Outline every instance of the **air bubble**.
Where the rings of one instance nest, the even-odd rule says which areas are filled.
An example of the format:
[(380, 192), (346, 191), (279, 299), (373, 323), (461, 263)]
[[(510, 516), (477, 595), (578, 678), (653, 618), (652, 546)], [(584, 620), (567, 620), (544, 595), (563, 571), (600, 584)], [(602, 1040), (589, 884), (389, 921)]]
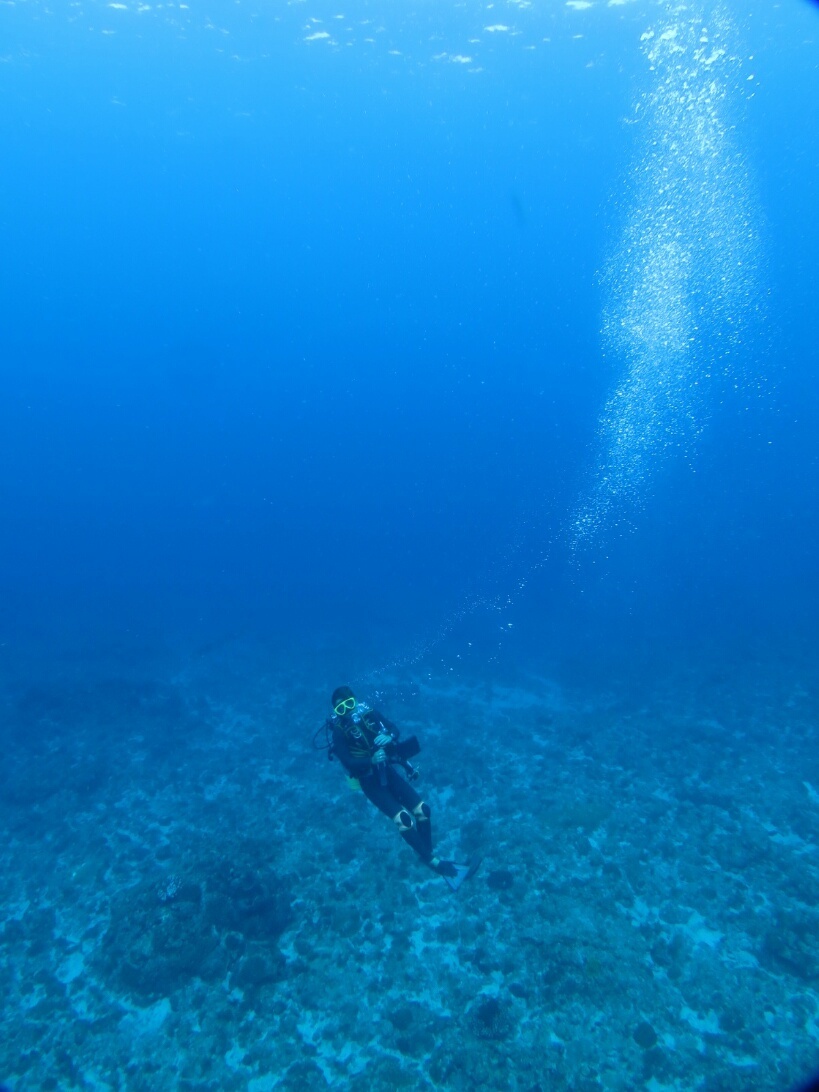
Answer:
[[(731, 110), (738, 79), (736, 52), (727, 47), (734, 31), (724, 11), (706, 28), (699, 19), (654, 28), (641, 36), (642, 48), (652, 72), (653, 85), (640, 103), (645, 119), (641, 156), (630, 177), (630, 211), (604, 280), (606, 302), (602, 333), (605, 354), (621, 363), (623, 374), (600, 415), (595, 462), (599, 469), (571, 517), (567, 537), (574, 552), (596, 540), (605, 528), (619, 526), (645, 504), (652, 480), (672, 452), (690, 458), (709, 417), (716, 341), (724, 337), (731, 346), (740, 344), (747, 320), (756, 312), (762, 295), (757, 279), (758, 249), (757, 212), (742, 151), (736, 145)], [(710, 54), (704, 59), (701, 41), (709, 42)], [(724, 377), (740, 385), (734, 371)]]

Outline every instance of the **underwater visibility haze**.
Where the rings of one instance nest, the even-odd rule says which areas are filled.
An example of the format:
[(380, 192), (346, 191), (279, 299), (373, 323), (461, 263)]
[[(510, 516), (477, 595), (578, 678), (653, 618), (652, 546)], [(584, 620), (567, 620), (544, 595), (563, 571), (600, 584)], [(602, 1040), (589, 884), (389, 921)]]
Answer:
[[(0, 4), (0, 700), (3, 895), (0, 899), (0, 1078), (13, 1090), (299, 1089), (728, 1090), (789, 1088), (819, 1065), (819, 605), (815, 257), (819, 250), (819, 7), (808, 2), (623, 0), (136, 2), (7, 0)], [(360, 754), (337, 736), (365, 702), (382, 719)], [(330, 696), (343, 685), (360, 701), (334, 716)], [(405, 808), (392, 820), (382, 759)], [(395, 730), (413, 764), (391, 758)]]

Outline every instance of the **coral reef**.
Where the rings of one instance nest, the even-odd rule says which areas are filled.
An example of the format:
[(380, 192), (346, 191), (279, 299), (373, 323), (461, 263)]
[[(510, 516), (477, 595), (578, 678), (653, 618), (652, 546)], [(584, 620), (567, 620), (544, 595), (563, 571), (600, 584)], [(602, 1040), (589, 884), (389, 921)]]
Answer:
[[(691, 676), (646, 681), (638, 702), (624, 694), (565, 691), (534, 673), (504, 680), (397, 678), (384, 688), (391, 715), (423, 742), (424, 789), (442, 854), (484, 853), (484, 869), (456, 895), (418, 862), (361, 794), (349, 792), (339, 767), (310, 750), (308, 726), (323, 716), (321, 683), (298, 690), (285, 669), (245, 691), (219, 678), (7, 688), (8, 726), (0, 798), (4, 826), (0, 985), (5, 999), (0, 1040), (0, 1077), (16, 1089), (207, 1090), (326, 1089), (507, 1089), (781, 1088), (809, 1070), (815, 1058), (819, 1004), (819, 776), (812, 686), (780, 673), (691, 685)], [(281, 704), (293, 692), (286, 729), (270, 716), (264, 688)]]

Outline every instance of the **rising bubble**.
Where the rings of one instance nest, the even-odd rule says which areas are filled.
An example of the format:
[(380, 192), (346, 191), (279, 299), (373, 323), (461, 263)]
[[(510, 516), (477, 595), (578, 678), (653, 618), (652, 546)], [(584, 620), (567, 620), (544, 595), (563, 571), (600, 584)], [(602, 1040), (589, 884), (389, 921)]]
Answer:
[(604, 277), (603, 349), (621, 370), (621, 378), (606, 402), (599, 421), (596, 464), (591, 482), (570, 519), (569, 541), (575, 551), (597, 539), (603, 529), (626, 522), (645, 501), (654, 475), (670, 455), (690, 456), (723, 383), (739, 381), (744, 338), (763, 301), (758, 278), (758, 217), (748, 170), (733, 124), (742, 100), (738, 90), (742, 63), (736, 52), (732, 23), (725, 10), (716, 11), (707, 24), (689, 8), (666, 9), (663, 22), (643, 34), (641, 42), (652, 82), (636, 108), (640, 152), (627, 187), (625, 224)]

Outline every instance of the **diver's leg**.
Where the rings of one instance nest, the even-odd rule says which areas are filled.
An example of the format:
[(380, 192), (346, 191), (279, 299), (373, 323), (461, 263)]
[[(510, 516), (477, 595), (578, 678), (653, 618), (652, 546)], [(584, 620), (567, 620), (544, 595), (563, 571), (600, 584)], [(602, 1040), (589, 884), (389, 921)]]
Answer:
[[(480, 864), (480, 858), (475, 858), (463, 864), (450, 860), (443, 860), (432, 854), (432, 833), (430, 808), (409, 782), (390, 767), (388, 771), (388, 784), (393, 796), (403, 804), (404, 808), (395, 817), (395, 821), (404, 837), (413, 847), (421, 858), (427, 865), (444, 878), (451, 889), (457, 890), (465, 879), (470, 878), (477, 870)], [(414, 820), (414, 830), (406, 829), (407, 823)]]
[(425, 801), (421, 800), (413, 810), (413, 815), (415, 819), (417, 829), (422, 842), (425, 847), (426, 855), (432, 858), (432, 836), (431, 813), (429, 806)]
[(432, 857), (432, 843), (431, 812), (429, 807), (412, 785), (391, 767), (388, 771), (388, 785), (394, 797), (411, 813), (418, 836), (418, 843), (421, 848), (416, 850), (425, 861), (429, 862)]
[(417, 826), (414, 822), (411, 814), (403, 806), (394, 817), (394, 821), (404, 841), (413, 848), (417, 855), (427, 864), (431, 864), (431, 852), (421, 835)]
[(401, 785), (395, 783), (408, 784), (388, 767), (386, 785), (381, 785), (377, 778), (369, 777), (362, 780), (362, 789), (367, 797), (385, 814), (392, 818), (404, 841), (411, 846), (421, 859), (428, 863), (431, 855), (431, 848), (427, 846), (420, 834), (409, 810), (393, 789), (401, 790)]

